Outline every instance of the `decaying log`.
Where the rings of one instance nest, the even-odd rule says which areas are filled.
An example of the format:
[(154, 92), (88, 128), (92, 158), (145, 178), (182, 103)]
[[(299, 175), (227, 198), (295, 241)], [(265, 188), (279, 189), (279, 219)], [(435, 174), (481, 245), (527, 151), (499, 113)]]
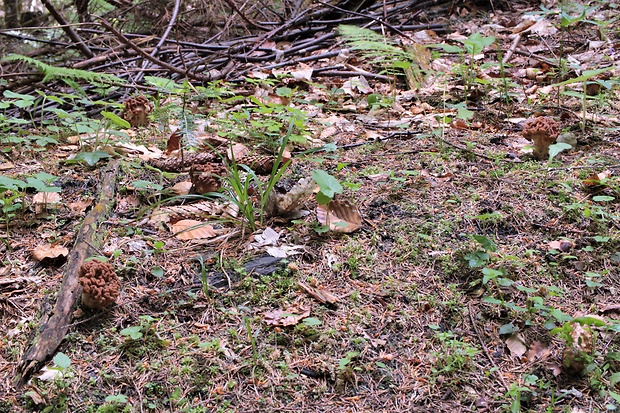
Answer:
[(69, 255), (56, 304), (51, 312), (42, 315), (37, 334), (30, 347), (24, 354), (18, 367), (19, 375), (16, 379), (17, 384), (23, 384), (35, 373), (40, 370), (44, 363), (54, 354), (64, 338), (71, 324), (73, 313), (77, 306), (82, 290), (78, 277), (78, 272), (84, 260), (94, 253), (96, 248), (101, 244), (102, 233), (98, 229), (112, 209), (115, 199), (116, 177), (119, 166), (119, 160), (112, 160), (102, 173), (100, 195), (97, 203), (85, 218), (77, 235), (73, 249)]

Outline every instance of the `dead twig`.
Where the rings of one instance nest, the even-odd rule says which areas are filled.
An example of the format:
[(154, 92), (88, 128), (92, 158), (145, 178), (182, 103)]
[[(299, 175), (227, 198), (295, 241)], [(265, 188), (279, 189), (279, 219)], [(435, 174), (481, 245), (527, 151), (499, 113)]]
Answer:
[(50, 13), (54, 18), (61, 26), (62, 29), (67, 35), (75, 44), (75, 47), (87, 58), (92, 58), (94, 54), (78, 35), (64, 18), (55, 8), (49, 0), (42, 0), (42, 2)]
[(179, 74), (192, 79), (207, 82), (219, 79), (223, 76), (222, 72), (212, 70), (210, 75), (206, 76), (190, 72), (190, 71), (178, 68), (168, 64), (156, 58), (151, 56), (118, 31), (110, 24), (102, 18), (99, 18), (101, 25), (111, 32), (123, 43), (138, 53), (139, 55), (157, 65), (171, 72)]
[(517, 34), (512, 43), (510, 48), (507, 51), (502, 60), (502, 64), (506, 64), (510, 59), (514, 53), (517, 47), (520, 42), (522, 37), (522, 33), (518, 33), (520, 34)]

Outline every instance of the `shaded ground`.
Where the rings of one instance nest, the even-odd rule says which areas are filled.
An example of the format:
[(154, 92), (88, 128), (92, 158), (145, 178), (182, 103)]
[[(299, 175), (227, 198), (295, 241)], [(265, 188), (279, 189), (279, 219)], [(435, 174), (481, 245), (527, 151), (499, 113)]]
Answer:
[[(579, 87), (571, 97), (548, 85), (579, 76), (545, 68), (523, 57), (514, 58), (504, 83), (464, 82), (463, 72), (442, 74), (415, 93), (403, 91), (404, 87), (369, 82), (382, 105), (369, 105), (368, 93), (348, 92), (342, 78), (330, 84), (303, 86), (291, 81), (293, 105), (308, 114), (304, 132), (316, 142), (292, 145), (293, 161), (284, 178), (300, 179), (318, 168), (329, 172), (346, 187), (343, 197), (357, 204), (364, 219), (363, 227), (352, 234), (317, 233), (312, 199), (303, 205), (311, 214), (294, 221), (270, 219), (252, 236), (249, 231), (216, 243), (178, 240), (166, 227), (147, 220), (156, 203), (167, 196), (157, 189), (136, 187), (138, 179), (168, 188), (188, 175), (162, 174), (129, 155), (123, 163), (115, 212), (101, 229), (104, 241), (99, 255), (107, 256), (123, 283), (117, 303), (106, 311), (75, 314), (74, 323), (59, 350), (71, 361), (54, 379), (34, 379), (21, 389), (13, 384), (18, 362), (37, 328), (37, 319), (53, 305), (62, 275), (61, 262), (39, 263), (30, 256), (35, 247), (49, 242), (69, 247), (88, 207), (70, 203), (96, 198), (99, 166), (58, 163), (75, 149), (67, 136), (44, 151), (30, 140), (8, 152), (14, 161), (1, 175), (23, 178), (43, 170), (59, 178), (63, 203), (37, 216), (31, 207), (34, 191), (23, 191), (25, 207), (9, 220), (2, 246), (0, 374), (6, 391), (0, 411), (160, 411), (191, 412), (240, 411), (377, 412), (416, 411), (508, 411), (573, 412), (614, 410), (619, 404), (618, 289), (620, 285), (619, 154), (617, 73), (610, 70), (611, 87), (587, 102), (589, 121), (582, 135)], [(559, 153), (551, 163), (531, 158), (519, 133), (519, 122), (539, 112), (554, 118), (577, 138), (576, 149)], [(213, 131), (231, 130), (233, 114), (249, 113), (252, 120), (288, 119), (290, 111), (279, 106), (268, 113), (254, 100), (227, 101), (209, 98), (198, 101), (195, 112), (206, 114)], [(618, 32), (612, 20), (604, 29), (611, 42), (589, 58), (581, 47), (603, 27), (577, 21), (562, 47), (572, 47), (584, 70), (615, 65)], [(279, 245), (304, 246), (276, 269), (262, 271), (247, 266), (265, 254), (265, 247), (251, 247), (266, 226), (280, 233)], [(132, 142), (165, 148), (169, 133), (162, 133), (168, 115), (178, 118), (181, 97), (173, 94), (151, 116), (151, 124), (131, 135)], [(288, 327), (266, 324), (265, 312), (290, 309), (293, 303), (311, 308), (311, 316)], [(523, 43), (551, 59), (559, 44), (560, 34), (542, 38), (532, 35)], [(522, 17), (473, 13), (459, 20), (465, 29)], [(497, 74), (498, 56), (492, 46), (473, 68), (480, 78)], [(338, 301), (324, 305), (303, 291), (298, 282), (327, 291)], [(470, 64), (463, 55), (441, 55), (433, 60), (456, 67)], [(257, 148), (269, 134), (243, 135), (244, 129), (235, 138)], [(474, 117), (462, 122), (454, 105), (464, 102), (466, 94)], [(259, 94), (251, 83), (234, 86), (236, 96)], [(583, 360), (566, 364), (566, 350), (575, 347)], [(548, 77), (528, 79), (524, 71), (534, 66)], [(339, 147), (308, 154), (309, 147), (320, 148), (330, 141)], [(220, 221), (214, 225), (237, 230), (242, 224)], [(501, 49), (507, 50), (512, 39), (500, 34)], [(598, 14), (613, 10), (613, 4), (600, 3)], [(386, 122), (400, 120), (405, 127), (386, 127)], [(270, 92), (285, 84), (275, 80)]]

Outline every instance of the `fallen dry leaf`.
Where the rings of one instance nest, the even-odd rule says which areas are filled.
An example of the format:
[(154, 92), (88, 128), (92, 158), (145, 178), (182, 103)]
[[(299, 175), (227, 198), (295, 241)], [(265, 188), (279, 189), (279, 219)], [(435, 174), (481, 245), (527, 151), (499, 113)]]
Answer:
[(321, 225), (327, 225), (333, 232), (352, 233), (361, 227), (362, 223), (361, 215), (357, 207), (347, 201), (333, 200), (328, 206), (322, 205), (317, 205), (316, 211), (317, 219)]
[(310, 315), (310, 308), (297, 303), (290, 306), (285, 310), (277, 310), (266, 312), (264, 314), (264, 320), (266, 324), (277, 326), (288, 326), (295, 325)]
[(227, 155), (228, 159), (232, 161), (234, 156), (235, 161), (237, 162), (246, 156), (250, 153), (250, 151), (245, 145), (238, 143), (232, 144), (232, 148), (228, 148), (227, 153)]
[(189, 192), (192, 186), (192, 182), (190, 181), (182, 181), (174, 185), (171, 189), (177, 196), (181, 196), (189, 194)]
[(180, 149), (181, 134), (177, 132), (173, 132), (175, 133), (172, 133), (167, 142), (167, 149), (163, 152), (167, 155), (168, 155), (174, 151)]
[(599, 311), (603, 313), (610, 312), (620, 311), (620, 304), (609, 304), (599, 310)]
[(39, 192), (33, 196), (33, 204), (44, 204), (49, 205), (58, 204), (61, 200), (61, 195), (57, 192)]
[(83, 213), (86, 209), (87, 208), (92, 205), (93, 201), (92, 199), (83, 199), (85, 200), (81, 200), (74, 202), (72, 202), (68, 204), (69, 208), (75, 213), (79, 214)]
[(545, 360), (551, 353), (548, 344), (542, 343), (536, 340), (530, 347), (527, 353), (527, 358), (529, 361), (540, 360)]
[(60, 194), (56, 192), (40, 192), (34, 195), (33, 200), (34, 212), (38, 215), (43, 213), (47, 210), (57, 208), (61, 200)]
[(296, 282), (306, 293), (314, 298), (323, 304), (334, 304), (338, 302), (338, 298), (322, 287), (315, 288), (308, 285), (300, 281)]
[(601, 185), (604, 182), (611, 177), (611, 172), (609, 171), (604, 171), (599, 173), (595, 173), (589, 176), (584, 180), (582, 181), (582, 185), (592, 187)]
[(566, 240), (558, 240), (556, 241), (552, 241), (548, 242), (549, 248), (563, 252), (568, 252), (572, 247), (572, 243)]
[(187, 219), (185, 220), (181, 220), (170, 226), (172, 231), (178, 239), (185, 240), (198, 239), (213, 238), (218, 234), (211, 225), (208, 225), (200, 221)]
[(513, 334), (507, 338), (505, 342), (512, 355), (519, 358), (524, 355), (527, 350), (527, 347), (519, 334)]
[(298, 81), (304, 80), (305, 81), (311, 81), (312, 76), (313, 72), (313, 68), (309, 65), (303, 63), (299, 63), (299, 69), (290, 72), (294, 79)]
[(60, 245), (44, 244), (46, 245), (37, 246), (31, 253), (34, 259), (41, 262), (46, 259), (51, 260), (61, 257), (66, 257), (70, 251), (68, 249)]

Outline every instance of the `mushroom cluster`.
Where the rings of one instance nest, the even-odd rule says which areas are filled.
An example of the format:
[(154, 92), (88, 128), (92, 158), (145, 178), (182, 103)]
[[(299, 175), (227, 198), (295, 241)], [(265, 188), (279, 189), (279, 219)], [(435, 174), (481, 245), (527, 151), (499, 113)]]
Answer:
[(86, 307), (92, 309), (102, 309), (107, 307), (114, 303), (119, 294), (120, 283), (112, 265), (96, 260), (92, 260), (83, 264), (79, 271), (79, 280), (83, 287), (82, 298), (82, 304)]
[(522, 134), (523, 137), (533, 142), (533, 153), (535, 158), (541, 160), (547, 159), (549, 155), (549, 146), (555, 142), (559, 134), (560, 130), (559, 124), (551, 118), (547, 117), (537, 117), (529, 119), (525, 122)]
[(153, 106), (146, 97), (141, 95), (134, 98), (128, 98), (124, 103), (125, 107), (122, 113), (123, 119), (129, 122), (132, 127), (140, 126), (144, 126), (148, 124), (148, 116), (153, 110)]

